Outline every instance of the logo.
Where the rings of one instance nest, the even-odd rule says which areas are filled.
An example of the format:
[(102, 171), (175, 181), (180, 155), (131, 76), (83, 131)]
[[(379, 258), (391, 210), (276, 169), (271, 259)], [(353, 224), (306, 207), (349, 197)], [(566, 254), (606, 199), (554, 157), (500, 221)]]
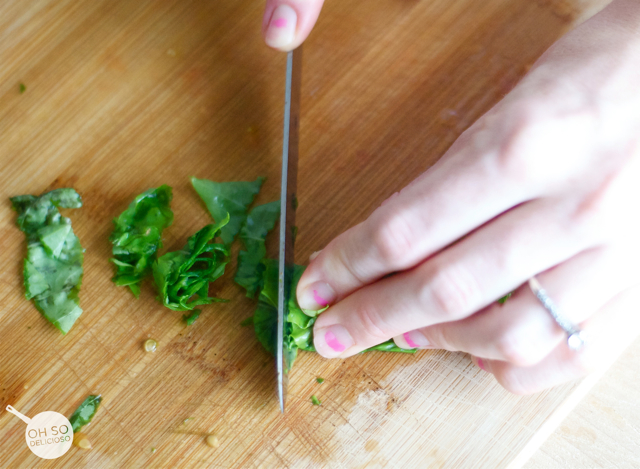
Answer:
[(55, 459), (65, 454), (71, 447), (73, 440), (73, 429), (68, 419), (62, 414), (52, 411), (41, 412), (34, 417), (30, 418), (15, 410), (12, 406), (8, 405), (5, 410), (15, 415), (25, 422), (27, 426), (25, 433), (25, 437), (27, 445), (34, 454), (44, 459)]

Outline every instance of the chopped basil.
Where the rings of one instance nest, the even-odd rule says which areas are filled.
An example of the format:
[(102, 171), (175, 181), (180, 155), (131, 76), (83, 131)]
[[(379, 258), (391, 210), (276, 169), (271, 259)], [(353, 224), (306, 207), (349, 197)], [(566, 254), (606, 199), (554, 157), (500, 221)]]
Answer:
[(101, 395), (90, 395), (84, 400), (71, 416), (69, 420), (72, 426), (74, 433), (80, 431), (82, 427), (90, 423), (97, 411), (102, 400)]
[(17, 224), (27, 237), (27, 258), (25, 259), (23, 273), (27, 299), (32, 299), (37, 309), (57, 328), (65, 335), (83, 312), (79, 305), (79, 291), (82, 280), (84, 251), (72, 229), (70, 220), (60, 214), (58, 208), (78, 208), (82, 206), (81, 198), (74, 189), (66, 188), (51, 191), (40, 196), (26, 195), (11, 198), (12, 206), (18, 213)]
[(116, 273), (113, 279), (114, 283), (119, 286), (127, 286), (137, 298), (140, 293), (140, 284), (143, 278), (151, 272), (152, 264), (156, 259), (157, 253), (162, 246), (162, 231), (173, 223), (173, 213), (170, 207), (172, 197), (172, 188), (166, 185), (156, 188), (150, 189), (137, 196), (120, 216), (114, 220), (115, 227), (110, 239), (113, 245), (112, 252), (114, 257), (110, 260), (116, 265)]

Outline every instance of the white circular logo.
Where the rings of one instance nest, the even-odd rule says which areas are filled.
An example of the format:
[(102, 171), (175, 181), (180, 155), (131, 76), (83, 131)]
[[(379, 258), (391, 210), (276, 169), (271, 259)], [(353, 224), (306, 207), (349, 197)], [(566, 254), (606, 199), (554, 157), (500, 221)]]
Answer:
[(73, 440), (73, 429), (68, 419), (62, 414), (52, 411), (45, 411), (33, 417), (27, 427), (25, 434), (26, 441), (29, 448), (32, 452), (41, 458), (48, 459), (55, 459), (65, 454), (71, 447)]

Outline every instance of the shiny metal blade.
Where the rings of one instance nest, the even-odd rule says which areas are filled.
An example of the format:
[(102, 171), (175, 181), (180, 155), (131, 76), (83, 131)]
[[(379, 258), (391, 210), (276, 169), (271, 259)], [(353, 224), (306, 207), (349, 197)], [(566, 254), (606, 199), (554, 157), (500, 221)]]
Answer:
[(286, 321), (288, 312), (287, 307), (294, 261), (294, 255), (293, 244), (295, 220), (298, 154), (298, 138), (300, 103), (302, 46), (288, 53), (287, 60), (282, 164), (279, 261), (278, 312), (276, 357), (277, 379), (277, 390), (281, 412), (284, 413), (290, 363), (289, 355), (284, 343)]

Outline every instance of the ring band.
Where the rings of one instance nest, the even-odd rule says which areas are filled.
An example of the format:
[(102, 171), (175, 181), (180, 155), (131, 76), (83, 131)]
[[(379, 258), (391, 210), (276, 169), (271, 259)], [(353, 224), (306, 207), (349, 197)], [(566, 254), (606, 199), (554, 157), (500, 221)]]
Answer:
[(564, 330), (567, 335), (567, 344), (572, 351), (579, 351), (585, 345), (585, 332), (578, 327), (561, 314), (553, 301), (549, 297), (536, 278), (532, 277), (528, 282), (531, 290), (541, 303), (543, 307), (547, 310), (558, 325), (560, 327)]

